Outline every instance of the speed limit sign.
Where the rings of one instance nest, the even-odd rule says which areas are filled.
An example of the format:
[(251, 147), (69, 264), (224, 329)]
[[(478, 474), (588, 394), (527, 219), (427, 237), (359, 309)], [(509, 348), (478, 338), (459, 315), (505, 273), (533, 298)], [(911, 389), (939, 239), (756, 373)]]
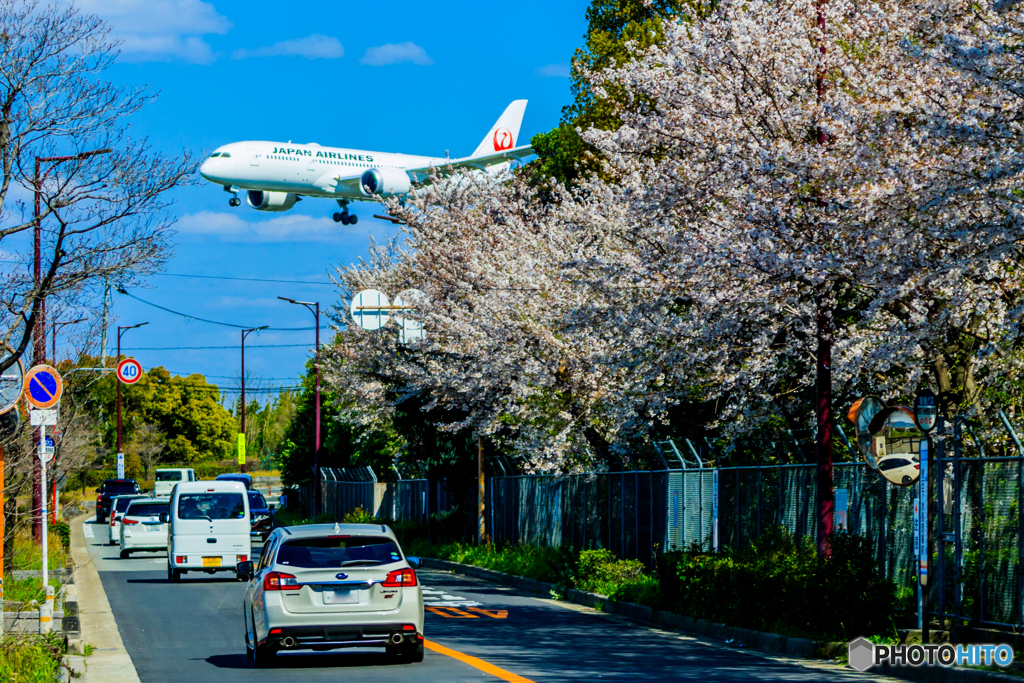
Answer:
[(139, 381), (143, 375), (143, 370), (139, 362), (132, 358), (128, 358), (121, 361), (118, 365), (116, 371), (117, 377), (119, 381), (125, 384), (133, 384)]

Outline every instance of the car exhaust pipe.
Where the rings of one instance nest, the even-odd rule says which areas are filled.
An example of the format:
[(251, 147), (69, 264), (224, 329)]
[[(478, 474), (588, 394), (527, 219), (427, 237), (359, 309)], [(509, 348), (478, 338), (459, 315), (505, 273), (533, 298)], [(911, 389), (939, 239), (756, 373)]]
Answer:
[(402, 633), (394, 632), (390, 637), (390, 642), (395, 645), (402, 643), (404, 639)]
[(291, 636), (287, 636), (282, 639), (282, 645), (286, 648), (293, 648), (296, 644), (296, 639)]

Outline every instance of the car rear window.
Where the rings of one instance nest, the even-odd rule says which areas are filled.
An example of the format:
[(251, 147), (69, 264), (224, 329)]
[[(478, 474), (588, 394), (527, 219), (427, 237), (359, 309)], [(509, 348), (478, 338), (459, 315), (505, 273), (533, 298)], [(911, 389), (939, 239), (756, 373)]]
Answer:
[(886, 471), (893, 469), (910, 465), (910, 461), (902, 458), (887, 458), (878, 463), (879, 469), (881, 471)]
[(264, 498), (261, 493), (254, 491), (248, 491), (250, 509), (255, 508), (266, 508), (267, 506)]
[(178, 471), (156, 471), (155, 481), (181, 481), (183, 472)]
[(116, 498), (114, 501), (115, 511), (122, 512), (126, 510), (131, 502), (132, 502), (133, 498)]
[(169, 508), (167, 503), (151, 502), (146, 502), (142, 503), (136, 502), (130, 506), (125, 516), (139, 517), (156, 516), (163, 512), (167, 512)]
[(137, 485), (133, 483), (109, 483), (104, 484), (104, 493), (112, 495), (137, 493)]
[(208, 493), (183, 494), (179, 497), (177, 514), (179, 519), (242, 519), (245, 515), (244, 501), (241, 493)]
[(346, 566), (368, 566), (393, 563), (402, 560), (398, 546), (392, 539), (385, 537), (353, 536), (331, 536), (327, 537), (296, 539), (287, 541), (280, 547), (276, 560), (278, 564), (301, 568), (334, 568)]

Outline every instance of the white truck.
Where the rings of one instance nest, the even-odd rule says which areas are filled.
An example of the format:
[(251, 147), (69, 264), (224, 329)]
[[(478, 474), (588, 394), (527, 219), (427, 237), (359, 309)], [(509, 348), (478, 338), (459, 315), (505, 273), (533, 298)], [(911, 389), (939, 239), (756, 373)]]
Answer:
[(196, 481), (195, 471), (191, 468), (164, 468), (155, 470), (154, 497), (169, 497), (175, 485), (181, 482), (189, 482)]
[(168, 580), (177, 583), (185, 572), (203, 572), (212, 574), (219, 571), (236, 572), (236, 564), (249, 560), (252, 555), (250, 535), (251, 525), (249, 504), (244, 485), (237, 482), (200, 481), (177, 483), (171, 497), (169, 511), (161, 515), (160, 521), (170, 524), (167, 538), (168, 568)]

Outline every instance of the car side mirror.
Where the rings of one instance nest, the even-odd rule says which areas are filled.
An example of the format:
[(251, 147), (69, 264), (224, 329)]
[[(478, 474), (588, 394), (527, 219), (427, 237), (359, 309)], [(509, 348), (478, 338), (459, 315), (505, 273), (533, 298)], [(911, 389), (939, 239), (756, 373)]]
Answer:
[(244, 561), (246, 562), (241, 562), (236, 565), (236, 569), (239, 579), (244, 580), (251, 580), (254, 574), (254, 563), (251, 561)]
[(414, 569), (418, 569), (421, 564), (420, 557), (408, 556), (406, 558), (407, 563)]
[(268, 508), (272, 513), (275, 509), (275, 505), (273, 504), (269, 504), (268, 507)]
[(168, 512), (160, 512), (158, 516), (160, 523), (165, 524), (169, 523), (170, 518)]

